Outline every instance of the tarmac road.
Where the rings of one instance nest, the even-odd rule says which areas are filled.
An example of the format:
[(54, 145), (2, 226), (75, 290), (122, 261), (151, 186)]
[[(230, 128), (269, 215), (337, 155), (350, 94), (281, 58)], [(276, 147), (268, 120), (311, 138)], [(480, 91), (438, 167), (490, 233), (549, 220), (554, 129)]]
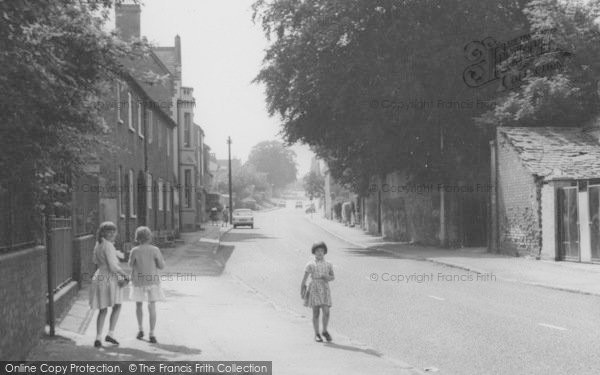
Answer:
[[(301, 209), (285, 208), (255, 215), (255, 229), (238, 228), (223, 236), (221, 250), (226, 257), (226, 272), (263, 295), (280, 308), (310, 317), (310, 311), (302, 305), (299, 290), (305, 264), (311, 259), (310, 244), (323, 239), (329, 247), (328, 260), (334, 264), (336, 280), (331, 283), (333, 302), (330, 332), (352, 338), (388, 356), (408, 363), (419, 369), (445, 374), (600, 374), (600, 298), (496, 280), (490, 275), (477, 279), (477, 274), (429, 262), (398, 258), (387, 253), (356, 248), (317, 227)], [(306, 340), (312, 340), (312, 327), (306, 319)]]

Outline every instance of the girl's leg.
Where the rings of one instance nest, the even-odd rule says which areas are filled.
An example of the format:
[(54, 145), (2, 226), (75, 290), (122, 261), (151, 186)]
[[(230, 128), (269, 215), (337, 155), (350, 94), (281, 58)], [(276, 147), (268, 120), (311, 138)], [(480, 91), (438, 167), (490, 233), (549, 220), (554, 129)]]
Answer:
[(121, 308), (121, 304), (114, 304), (112, 308), (109, 325), (109, 336), (113, 336), (114, 332), (119, 316)]
[(96, 340), (101, 340), (102, 333), (105, 320), (107, 313), (107, 308), (103, 308), (99, 310), (97, 318), (97, 335)]
[(142, 332), (143, 330), (143, 303), (141, 302), (136, 302), (136, 316), (138, 324), (138, 328), (139, 332)]
[(323, 326), (323, 332), (327, 332), (328, 330), (328, 326), (330, 314), (330, 311), (329, 306), (322, 306), (323, 312), (322, 322)]
[(320, 307), (313, 307), (313, 325), (315, 334), (319, 334), (319, 319)]
[(154, 302), (149, 302), (148, 304), (148, 308), (150, 319), (150, 331), (149, 335), (154, 337), (154, 331), (156, 323), (156, 317), (157, 319), (156, 312), (156, 303)]

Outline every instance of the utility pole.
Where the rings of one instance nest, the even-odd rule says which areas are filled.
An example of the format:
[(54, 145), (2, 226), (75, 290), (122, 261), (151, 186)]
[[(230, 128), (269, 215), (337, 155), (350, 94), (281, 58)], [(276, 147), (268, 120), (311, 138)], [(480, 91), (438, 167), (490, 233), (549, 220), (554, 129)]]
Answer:
[(233, 209), (232, 198), (232, 175), (231, 154), (231, 137), (229, 136), (227, 140), (228, 148), (228, 165), (229, 169), (228, 173), (229, 187), (229, 224), (232, 224), (232, 213)]

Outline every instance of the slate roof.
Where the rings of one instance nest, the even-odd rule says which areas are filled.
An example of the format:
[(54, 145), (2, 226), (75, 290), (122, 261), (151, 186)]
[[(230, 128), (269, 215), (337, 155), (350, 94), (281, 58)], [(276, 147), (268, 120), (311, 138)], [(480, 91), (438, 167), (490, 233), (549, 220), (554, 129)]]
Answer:
[(172, 74), (176, 74), (176, 58), (175, 47), (154, 47), (153, 51)]
[(497, 129), (513, 147), (517, 152), (522, 163), (532, 174), (542, 177), (546, 180), (587, 179), (600, 178), (600, 141), (582, 128), (568, 127), (538, 127), (534, 128), (518, 127), (501, 127)]

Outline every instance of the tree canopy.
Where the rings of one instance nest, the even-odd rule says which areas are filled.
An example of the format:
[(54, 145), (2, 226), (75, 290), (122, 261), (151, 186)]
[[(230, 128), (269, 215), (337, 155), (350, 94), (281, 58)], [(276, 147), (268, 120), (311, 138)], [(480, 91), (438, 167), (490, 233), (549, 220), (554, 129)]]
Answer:
[(297, 176), (296, 156), (295, 152), (286, 147), (282, 142), (276, 141), (263, 141), (254, 146), (250, 153), (247, 163), (254, 166), (257, 172), (265, 173), (267, 181), (272, 184), (274, 188), (281, 189), (290, 183), (295, 181)]
[(470, 64), (465, 55), (465, 47), (469, 42), (493, 36), (499, 41), (528, 31), (528, 21), (524, 11), (525, 0), (412, 0), (406, 1), (338, 0), (258, 0), (254, 5), (256, 21), (261, 23), (266, 36), (271, 42), (264, 59), (264, 66), (254, 81), (266, 84), (267, 103), (270, 113), (281, 118), (284, 137), (288, 143), (301, 142), (312, 146), (320, 157), (326, 160), (335, 179), (358, 192), (365, 192), (370, 177), (398, 170), (406, 171), (415, 176), (436, 176), (440, 181), (450, 176), (456, 179), (472, 177), (481, 161), (478, 153), (483, 152), (481, 138), (486, 135), (474, 125), (473, 117), (480, 115), (489, 108), (474, 104), (492, 98), (496, 87), (469, 88), (463, 81), (463, 71)]
[(303, 186), (307, 196), (311, 199), (324, 197), (325, 193), (324, 186), (324, 179), (322, 175), (318, 174), (314, 171), (310, 171), (307, 175), (304, 176), (303, 181)]
[(56, 193), (64, 192), (65, 186), (56, 179), (57, 174), (66, 171), (68, 175), (81, 171), (82, 166), (107, 128), (101, 115), (106, 106), (104, 100), (109, 89), (108, 82), (127, 73), (123, 62), (143, 55), (148, 47), (144, 41), (122, 42), (115, 33), (106, 32), (103, 28), (113, 3), (111, 0), (84, 1), (72, 0), (45, 0), (0, 1), (0, 112), (0, 184), (4, 188), (34, 190), (38, 202), (52, 203), (56, 201)]
[[(531, 26), (532, 40), (526, 41), (505, 60), (506, 69), (524, 77), (517, 90), (507, 92), (497, 98), (495, 108), (479, 117), (478, 122), (486, 127), (501, 126), (583, 126), (600, 113), (599, 89), (600, 67), (600, 1), (580, 2), (567, 2), (556, 0), (533, 0), (524, 9)], [(524, 47), (535, 44), (545, 46), (544, 50), (538, 49), (532, 53)], [(549, 74), (533, 74), (537, 71), (544, 71)]]

